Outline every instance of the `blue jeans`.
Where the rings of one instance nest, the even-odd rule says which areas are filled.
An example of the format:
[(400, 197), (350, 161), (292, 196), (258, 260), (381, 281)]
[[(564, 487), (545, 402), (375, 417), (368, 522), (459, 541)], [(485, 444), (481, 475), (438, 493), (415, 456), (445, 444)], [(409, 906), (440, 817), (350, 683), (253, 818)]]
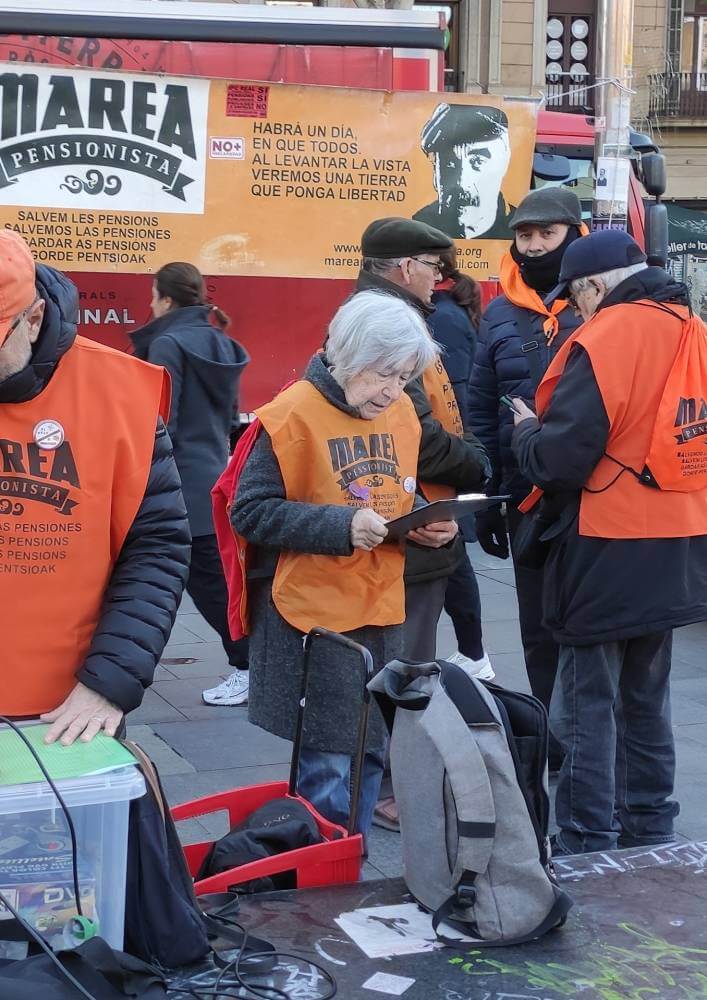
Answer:
[[(347, 827), (351, 800), (351, 769), (352, 761), (350, 755), (302, 748), (298, 780), (298, 792), (318, 810), (329, 821)], [(373, 811), (377, 801), (384, 767), (384, 753), (367, 752), (364, 757), (360, 799), (355, 830), (368, 838), (372, 823)]]
[(672, 631), (630, 639), (581, 647), (560, 647), (559, 667), (551, 705), (550, 724), (566, 755), (560, 771), (556, 797), (556, 815), (559, 831), (557, 842), (561, 852), (580, 853), (663, 843), (674, 838), (673, 822), (680, 805), (670, 799), (674, 785), (675, 757), (671, 719), (669, 681), (672, 647)]

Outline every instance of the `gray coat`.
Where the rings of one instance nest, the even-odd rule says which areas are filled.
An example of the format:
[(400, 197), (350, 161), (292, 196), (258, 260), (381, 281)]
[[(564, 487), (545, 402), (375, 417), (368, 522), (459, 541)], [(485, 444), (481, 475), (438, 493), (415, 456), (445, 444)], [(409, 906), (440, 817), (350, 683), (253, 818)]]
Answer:
[[(251, 620), (249, 718), (255, 724), (287, 740), (294, 737), (303, 666), (302, 633), (287, 623), (275, 608), (271, 595), (272, 579), (281, 548), (326, 555), (351, 556), (350, 529), (354, 508), (287, 501), (280, 469), (268, 435), (263, 428), (245, 466), (231, 512), (232, 524), (254, 548), (248, 576), (248, 589)], [(303, 745), (321, 751), (352, 753), (362, 699), (363, 678), (355, 655), (320, 640), (314, 645)], [(400, 654), (402, 646), (402, 625), (363, 627), (346, 634), (369, 649), (377, 671)], [(314, 357), (304, 375), (334, 407), (355, 417), (356, 412), (346, 404), (344, 395), (319, 356)], [(384, 726), (377, 706), (371, 706), (368, 747), (383, 748)], [(326, 619), (318, 624), (327, 628)]]

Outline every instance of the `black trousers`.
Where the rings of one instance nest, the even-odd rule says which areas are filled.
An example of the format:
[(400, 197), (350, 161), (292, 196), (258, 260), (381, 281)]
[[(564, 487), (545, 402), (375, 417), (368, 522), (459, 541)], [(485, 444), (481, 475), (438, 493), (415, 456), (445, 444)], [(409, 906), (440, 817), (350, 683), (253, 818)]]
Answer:
[(472, 660), (480, 660), (484, 654), (482, 638), (481, 611), (481, 604), (478, 583), (468, 555), (465, 550), (463, 558), (448, 580), (445, 596), (444, 607), (453, 624), (459, 651)]
[(443, 609), (447, 590), (448, 577), (405, 585), (405, 621), (403, 627), (403, 658), (420, 662), (430, 662), (436, 658), (437, 632), (438, 623)]
[(239, 669), (248, 669), (248, 639), (243, 639), (235, 641), (230, 638), (227, 616), (227, 588), (215, 534), (195, 536), (192, 541), (190, 572), (186, 588), (198, 610), (212, 628), (219, 634), (230, 665)]
[[(558, 666), (559, 649), (548, 630), (542, 625), (543, 611), (543, 569), (534, 569), (517, 565), (514, 559), (514, 570), (519, 610), (519, 621), (527, 674), (533, 695), (539, 699), (549, 712)], [(523, 515), (515, 506), (507, 504), (507, 512), (511, 549)], [(561, 754), (561, 749), (552, 736), (550, 742), (550, 760), (555, 765)]]
[[(402, 655), (404, 659), (420, 662), (432, 662), (436, 657), (437, 627), (444, 605), (449, 577), (443, 577), (438, 579), (405, 585), (405, 622), (403, 626), (403, 646)], [(385, 766), (379, 797), (379, 801), (393, 795), (390, 765), (389, 749), (387, 748)]]

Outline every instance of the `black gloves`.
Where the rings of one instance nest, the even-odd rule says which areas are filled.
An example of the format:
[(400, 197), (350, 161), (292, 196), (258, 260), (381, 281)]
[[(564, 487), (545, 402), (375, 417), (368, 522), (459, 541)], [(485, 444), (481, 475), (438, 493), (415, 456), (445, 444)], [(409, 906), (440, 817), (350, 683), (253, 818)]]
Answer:
[(503, 559), (507, 559), (509, 555), (509, 549), (508, 534), (505, 517), (500, 508), (496, 507), (476, 514), (476, 529), (477, 539), (483, 551), (490, 555)]

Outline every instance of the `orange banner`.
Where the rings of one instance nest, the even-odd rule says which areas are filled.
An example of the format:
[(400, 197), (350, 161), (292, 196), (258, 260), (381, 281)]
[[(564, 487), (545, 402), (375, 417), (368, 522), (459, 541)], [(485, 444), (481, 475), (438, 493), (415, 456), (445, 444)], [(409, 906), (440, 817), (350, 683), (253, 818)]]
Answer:
[(460, 247), (460, 264), (481, 280), (497, 276), (500, 257), (512, 237), (507, 222), (529, 185), (535, 138), (535, 105), (488, 96), (404, 93), (248, 83), (12, 64), (0, 67), (0, 204), (5, 205), (4, 225), (17, 229), (29, 240), (37, 259), (73, 271), (151, 273), (169, 260), (192, 260), (204, 273), (299, 277), (352, 278), (360, 267), (359, 235), (372, 219), (388, 216), (411, 216), (444, 230)]

